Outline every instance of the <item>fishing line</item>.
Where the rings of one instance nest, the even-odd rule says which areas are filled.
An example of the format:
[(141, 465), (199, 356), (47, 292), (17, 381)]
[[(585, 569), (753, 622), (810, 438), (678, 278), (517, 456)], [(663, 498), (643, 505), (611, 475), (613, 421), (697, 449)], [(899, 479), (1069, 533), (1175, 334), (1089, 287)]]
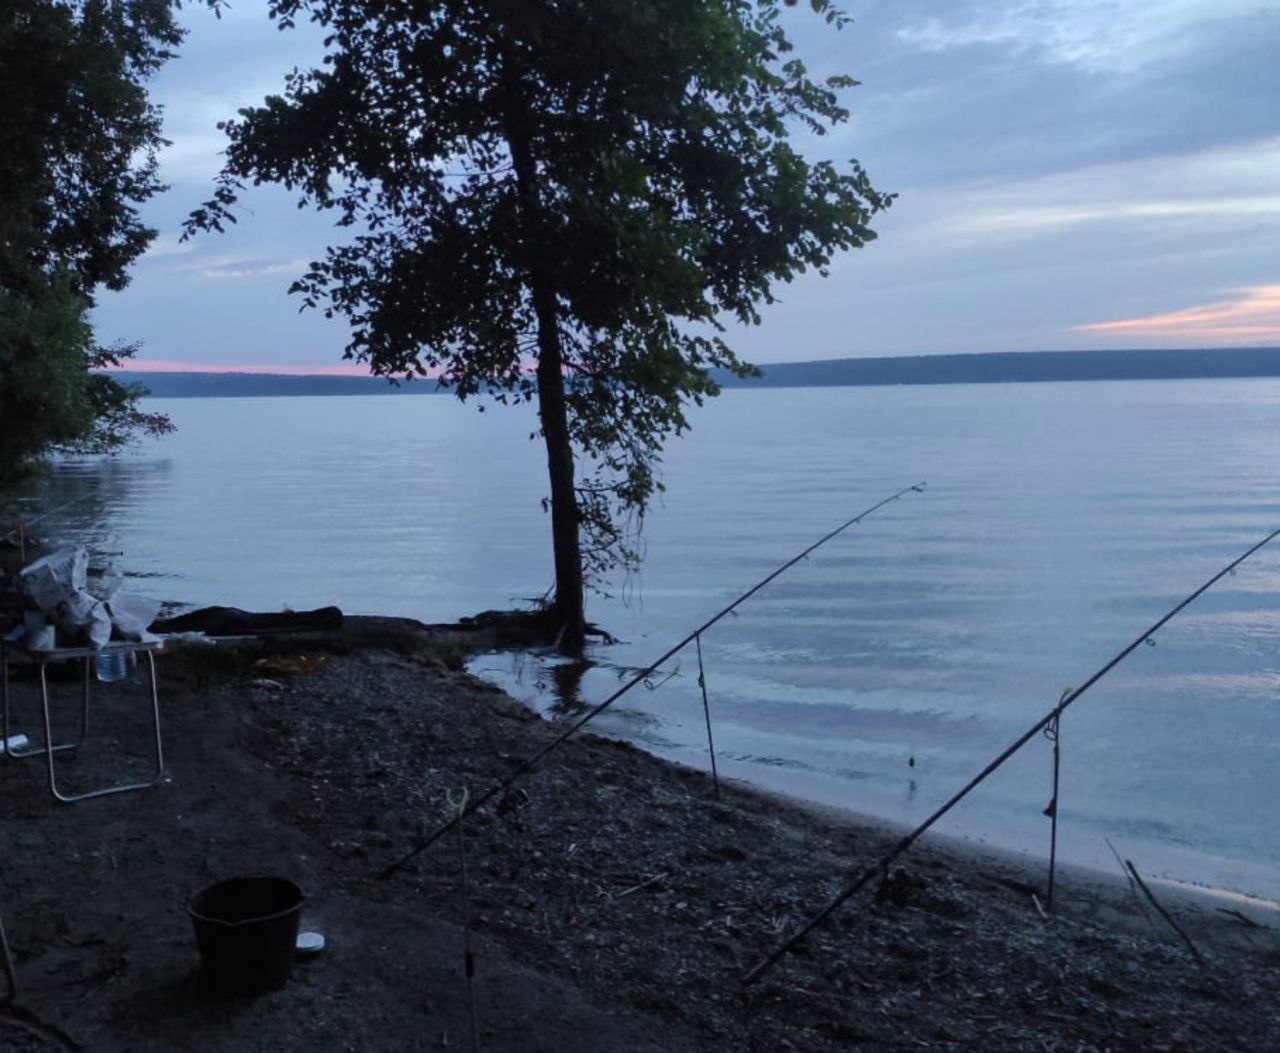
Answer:
[(26, 543), (29, 537), (29, 527), (61, 512), (93, 496), (89, 494), (82, 494), (53, 508), (49, 509), (37, 516), (20, 520), (3, 535), (3, 539), (9, 543), (17, 543), (21, 550), (20, 562), (25, 566), (26, 562)]
[(566, 730), (516, 767), (510, 775), (484, 793), (472, 799), (466, 807), (465, 814), (453, 817), (417, 844), (406, 854), (383, 869), (378, 875), (384, 879), (389, 878), (447, 832), (462, 818), (476, 811), (497, 795), (506, 791), (522, 776), (535, 768), (545, 757), (610, 707), (630, 690), (647, 679), (665, 662), (786, 571), (847, 529), (889, 504), (912, 492), (923, 493), (926, 484), (922, 482), (905, 488), (877, 502), (832, 530), (791, 559), (780, 566), (679, 641), (645, 669), (637, 673), (618, 690), (584, 714)]
[(1139, 647), (1149, 642), (1159, 629), (1222, 578), (1280, 535), (1279, 527), (1215, 574), (1143, 632), (1086, 680), (1080, 688), (1066, 693), (1059, 703), (988, 764), (960, 790), (918, 826), (899, 841), (887, 854), (861, 873), (843, 889), (816, 915), (741, 977), (743, 984), (753, 984), (769, 971), (784, 954), (829, 917), (847, 900), (878, 875), (885, 874), (889, 865), (912, 847), (916, 840), (1036, 735), (1060, 717), (1061, 713)]

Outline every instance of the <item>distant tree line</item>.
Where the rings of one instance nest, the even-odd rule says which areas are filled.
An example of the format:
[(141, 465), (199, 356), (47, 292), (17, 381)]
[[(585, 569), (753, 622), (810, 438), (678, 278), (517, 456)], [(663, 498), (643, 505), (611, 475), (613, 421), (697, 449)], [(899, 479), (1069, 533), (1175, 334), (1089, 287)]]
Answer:
[[(1253, 348), (980, 353), (835, 359), (758, 366), (760, 375), (743, 378), (727, 371), (712, 371), (712, 381), (725, 388), (924, 385), (991, 383), (1269, 377), (1280, 376), (1280, 348)], [(150, 395), (165, 398), (254, 397), (347, 395), (450, 394), (450, 389), (431, 380), (419, 383), (391, 385), (383, 378), (353, 376), (240, 373), (157, 372), (146, 375), (144, 383)]]
[(740, 379), (724, 373), (715, 377), (725, 387), (762, 385), (773, 387), (865, 386), (1002, 383), (1255, 377), (1280, 376), (1280, 348), (1248, 348), (1091, 350), (994, 352), (939, 355), (863, 357), (779, 364), (763, 368), (760, 380)]

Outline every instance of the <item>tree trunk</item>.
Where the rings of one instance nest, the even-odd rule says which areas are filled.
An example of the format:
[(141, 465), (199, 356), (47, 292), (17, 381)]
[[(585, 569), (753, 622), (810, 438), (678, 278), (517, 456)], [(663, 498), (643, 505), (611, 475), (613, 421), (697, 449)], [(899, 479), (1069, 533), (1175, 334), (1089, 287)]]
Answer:
[(555, 292), (542, 258), (542, 240), (537, 229), (538, 203), (537, 171), (531, 146), (523, 87), (509, 56), (504, 55), (505, 127), (516, 178), (522, 221), (524, 262), (537, 324), (538, 360), (536, 374), (541, 428), (547, 452), (555, 575), (555, 590), (552, 613), (557, 625), (559, 650), (569, 654), (581, 654), (586, 631), (584, 587), (579, 532), (580, 518), (574, 482), (575, 466), (568, 422), (562, 357)]
[(580, 654), (585, 640), (584, 588), (579, 538), (579, 513), (574, 483), (575, 464), (568, 427), (563, 370), (553, 297), (545, 290), (534, 289), (534, 299), (538, 322), (539, 359), (537, 369), (539, 411), (547, 456), (550, 490), (553, 547), (556, 584), (553, 610), (560, 631), (559, 647), (565, 653)]

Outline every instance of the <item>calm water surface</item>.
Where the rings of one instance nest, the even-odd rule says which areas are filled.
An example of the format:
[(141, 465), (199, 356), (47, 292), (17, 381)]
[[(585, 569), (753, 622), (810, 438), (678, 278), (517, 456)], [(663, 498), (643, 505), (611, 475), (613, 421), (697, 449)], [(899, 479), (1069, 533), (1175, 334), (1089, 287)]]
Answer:
[[(523, 656), (486, 655), (474, 668), (553, 715), (596, 701), (769, 571), (855, 512), (907, 484), (928, 479), (927, 493), (908, 496), (821, 549), (713, 629), (702, 642), (721, 769), (769, 787), (902, 821), (920, 820), (1043, 713), (1204, 579), (1280, 524), (1280, 383), (1271, 380), (731, 391), (696, 415), (694, 433), (673, 445), (664, 461), (668, 493), (648, 518), (645, 567), (592, 606), (591, 615), (621, 638), (584, 677)], [(401, 614), (438, 622), (543, 594), (551, 580), (542, 459), (524, 409), (478, 412), (442, 396), (156, 401), (181, 430), (122, 458), (62, 463), (35, 499), (53, 514), (39, 526), (60, 540), (86, 542), (131, 580), (130, 588), (166, 599), (268, 610), (338, 604), (350, 612)], [(1280, 548), (1262, 553), (1192, 606), (1075, 705), (1063, 718), (1062, 855), (1076, 861), (1114, 868), (1105, 837), (1145, 872), (1280, 897)], [(1035, 740), (938, 828), (1041, 854), (1047, 848), (1050, 744)], [(600, 720), (600, 728), (690, 764), (707, 764), (694, 654), (673, 659), (658, 690), (636, 689)]]

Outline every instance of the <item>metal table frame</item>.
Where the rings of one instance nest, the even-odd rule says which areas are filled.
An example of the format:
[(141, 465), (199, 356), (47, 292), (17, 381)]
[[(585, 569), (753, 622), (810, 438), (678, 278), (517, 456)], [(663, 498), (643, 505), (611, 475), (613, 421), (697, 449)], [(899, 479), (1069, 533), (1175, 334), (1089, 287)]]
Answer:
[[(154, 656), (164, 646), (162, 641), (112, 642), (99, 649), (85, 647), (56, 649), (45, 651), (29, 650), (11, 641), (0, 641), (0, 708), (2, 712), (0, 738), (4, 757), (21, 758), (42, 754), (46, 757), (50, 791), (56, 800), (67, 803), (155, 786), (162, 780), (164, 766)], [(154, 777), (148, 781), (116, 785), (77, 794), (65, 794), (58, 789), (55, 761), (55, 753), (81, 747), (87, 740), (89, 722), (90, 688), (95, 657), (103, 653), (146, 654), (153, 723), (156, 767)], [(43, 718), (44, 745), (24, 748), (11, 748), (9, 673), (9, 649), (37, 665)], [(81, 727), (78, 739), (57, 743), (53, 742), (47, 672), (49, 663), (80, 660), (82, 667)]]
[(16, 974), (2, 920), (0, 920), (0, 954), (3, 960), (3, 966), (7, 983), (7, 992), (0, 1002), (9, 1002), (16, 996), (18, 987)]

